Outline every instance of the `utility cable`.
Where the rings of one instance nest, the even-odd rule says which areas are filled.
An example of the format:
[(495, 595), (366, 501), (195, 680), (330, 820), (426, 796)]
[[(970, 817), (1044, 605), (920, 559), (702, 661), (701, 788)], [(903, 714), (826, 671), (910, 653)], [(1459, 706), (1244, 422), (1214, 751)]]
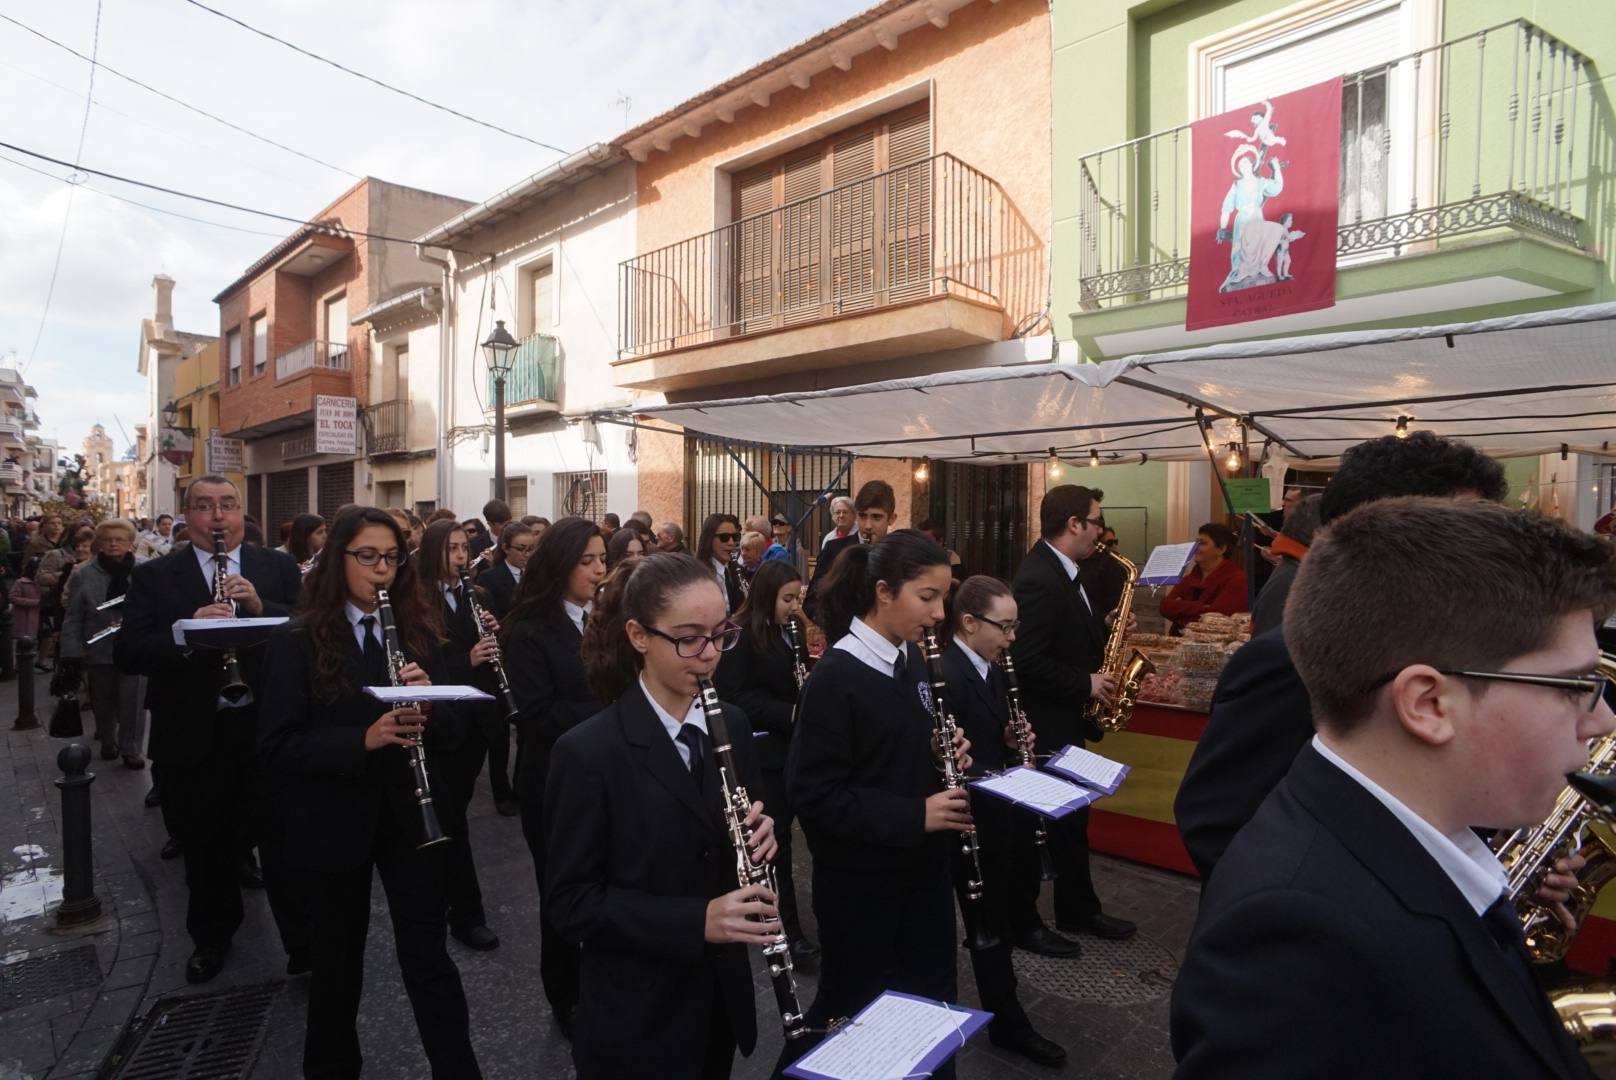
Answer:
[[(70, 186), (53, 265), (36, 335), (26, 360), (19, 371), (24, 374), (31, 365), (45, 329), (57, 282), (74, 200), (75, 190)], [(70, 167), (77, 173), (87, 133), (87, 126), (93, 106), (93, 94), (96, 65), (93, 58), (98, 53), (102, 0), (97, 0), (97, 4), (92, 43), (92, 56), (81, 127), (73, 162)]]
[(195, 0), (184, 0), (189, 4), (223, 19), (259, 36), (283, 46), (306, 57), (325, 64), (357, 78), (430, 107), (483, 127), (563, 155), (570, 152), (552, 144), (541, 141), (467, 114), (348, 67), (251, 25), (227, 13)]
[(338, 172), (355, 179), (361, 179), (360, 175), (344, 168), (295, 149), (204, 110), (99, 62), (95, 57), (86, 55), (1, 12), (1, 19), (79, 58), (108, 73), (181, 107), (270, 146), (331, 170)]

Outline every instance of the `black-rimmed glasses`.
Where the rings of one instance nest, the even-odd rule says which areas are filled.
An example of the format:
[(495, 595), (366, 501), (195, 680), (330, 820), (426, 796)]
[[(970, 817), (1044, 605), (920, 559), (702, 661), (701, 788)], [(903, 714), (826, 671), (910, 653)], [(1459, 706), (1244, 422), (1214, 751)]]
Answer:
[(993, 619), (984, 615), (972, 615), (979, 621), (995, 627), (1007, 634), (1013, 634), (1018, 630), (1020, 623), (1019, 619), (1006, 620), (1002, 621)]
[(738, 644), (743, 630), (740, 626), (730, 623), (717, 635), (691, 635), (676, 637), (650, 626), (644, 627), (648, 632), (672, 643), (678, 655), (683, 658), (699, 658), (710, 644), (714, 645), (720, 652), (729, 651)]
[(408, 552), (394, 550), (384, 553), (374, 549), (345, 549), (345, 554), (355, 559), (358, 564), (367, 568), (374, 567), (384, 560), (389, 566), (398, 567), (408, 560)]
[[(1608, 681), (1601, 675), (1593, 674), (1582, 676), (1557, 676), (1515, 672), (1493, 672), (1457, 669), (1437, 669), (1441, 674), (1459, 677), (1540, 686), (1562, 690), (1581, 708), (1590, 713), (1596, 711)], [(1399, 672), (1394, 672), (1379, 679), (1370, 687), (1371, 691), (1377, 690), (1394, 680)]]

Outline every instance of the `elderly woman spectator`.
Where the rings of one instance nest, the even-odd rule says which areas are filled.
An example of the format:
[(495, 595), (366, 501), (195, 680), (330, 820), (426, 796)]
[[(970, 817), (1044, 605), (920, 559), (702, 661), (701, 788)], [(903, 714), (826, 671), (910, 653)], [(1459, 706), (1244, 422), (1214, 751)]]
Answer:
[(121, 755), (126, 768), (143, 769), (144, 716), (140, 676), (122, 674), (114, 663), (112, 635), (92, 641), (98, 633), (121, 621), (121, 608), (100, 609), (102, 604), (125, 595), (136, 560), (133, 551), (138, 536), (132, 524), (123, 518), (102, 521), (92, 533), (95, 556), (73, 570), (70, 594), (62, 625), (60, 656), (62, 664), (82, 665), (87, 672), (91, 703), (103, 760), (112, 760)]
[(1191, 568), (1160, 603), (1160, 614), (1172, 623), (1172, 633), (1181, 633), (1184, 627), (1205, 613), (1233, 614), (1248, 610), (1246, 574), (1230, 558), (1235, 542), (1234, 533), (1221, 523), (1207, 523), (1198, 530), (1198, 545), (1193, 555)]
[(1286, 514), (1280, 531), (1273, 540), (1271, 550), (1277, 561), (1275, 568), (1259, 593), (1253, 606), (1251, 633), (1256, 635), (1281, 625), (1288, 591), (1320, 525), (1320, 504), (1323, 497), (1316, 494), (1307, 497), (1294, 504)]
[[(91, 557), (94, 533), (93, 525), (77, 525), (69, 535), (61, 525), (60, 517), (55, 519), (57, 543), (41, 553), (33, 579), (41, 592), (39, 657), (41, 666), (55, 659), (68, 579), (74, 566)], [(48, 517), (36, 540), (50, 537), (52, 521)], [(46, 665), (43, 670), (53, 670)]]

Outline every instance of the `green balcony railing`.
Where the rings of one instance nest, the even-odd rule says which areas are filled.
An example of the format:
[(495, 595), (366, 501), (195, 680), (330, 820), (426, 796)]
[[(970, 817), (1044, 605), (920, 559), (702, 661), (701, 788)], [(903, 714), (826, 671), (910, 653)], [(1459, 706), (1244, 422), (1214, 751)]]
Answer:
[[(513, 352), (512, 370), (505, 380), (505, 404), (507, 408), (541, 402), (555, 403), (558, 399), (558, 342), (556, 336), (545, 334), (533, 334), (523, 340)], [(485, 407), (491, 410), (494, 404), (495, 382), (491, 371), (488, 376)]]

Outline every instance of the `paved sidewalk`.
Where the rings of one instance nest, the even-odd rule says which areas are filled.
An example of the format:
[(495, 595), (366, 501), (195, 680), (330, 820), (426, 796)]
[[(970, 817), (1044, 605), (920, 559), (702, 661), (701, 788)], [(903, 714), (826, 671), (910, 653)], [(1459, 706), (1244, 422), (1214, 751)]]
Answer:
[[(250, 1073), (252, 1080), (297, 1080), (308, 978), (286, 978), (284, 956), (262, 893), (246, 893), (247, 916), (221, 976), (204, 987), (188, 987), (183, 972), (191, 947), (184, 930), (183, 865), (157, 857), (165, 837), (160, 812), (142, 807), (151, 774), (96, 759), (92, 786), (97, 887), (105, 911), (99, 922), (70, 933), (57, 932), (50, 912), (61, 895), (61, 859), (56, 754), (65, 743), (37, 732), (11, 732), (17, 684), (0, 686), (0, 1080), (95, 1076), (133, 1019), (149, 1015), (161, 998), (267, 986), (276, 988), (266, 1033)], [(1108, 911), (1140, 920), (1141, 935), (1119, 945), (1084, 938), (1081, 961), (1053, 961), (1017, 952), (1022, 998), (1040, 1031), (1069, 1049), (1068, 1073), (1098, 1080), (1171, 1075), (1166, 1029), (1168, 993), (1194, 916), (1199, 887), (1183, 878), (1097, 856), (1094, 873)], [(466, 987), (478, 1056), (488, 1080), (571, 1077), (570, 1050), (552, 1025), (538, 976), (538, 922), (533, 869), (516, 819), (497, 816), (485, 787), (472, 807), (471, 830), (490, 922), (503, 944), (486, 955), (450, 943)], [(374, 886), (364, 1002), (359, 1024), (367, 1076), (427, 1080), (429, 1074), (398, 972), (383, 889)], [(984, 1033), (957, 1058), (960, 1080), (1049, 1076), (1052, 1072), (992, 1047)], [(769, 982), (755, 963), (760, 1041), (751, 1058), (737, 1061), (737, 1080), (766, 1078), (782, 1044)], [(977, 1004), (968, 958), (960, 951), (962, 1001)], [(55, 983), (13, 977), (24, 970), (39, 973), (43, 956)], [(799, 883), (809, 881), (805, 843), (798, 841)], [(40, 714), (48, 717), (47, 677), (39, 676)], [(814, 978), (799, 977), (804, 1004), (813, 998)], [(810, 896), (801, 884), (798, 893), (812, 932)]]

